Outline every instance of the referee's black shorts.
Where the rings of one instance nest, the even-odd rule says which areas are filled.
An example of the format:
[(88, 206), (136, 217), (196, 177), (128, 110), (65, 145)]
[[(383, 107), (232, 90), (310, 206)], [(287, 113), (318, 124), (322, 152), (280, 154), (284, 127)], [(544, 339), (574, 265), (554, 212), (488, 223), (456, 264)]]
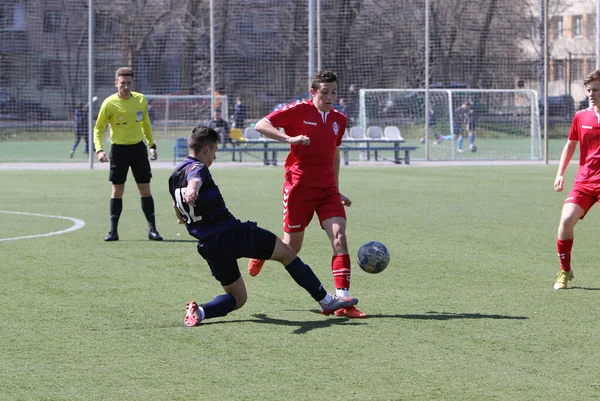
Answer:
[(124, 145), (112, 144), (109, 157), (110, 161), (110, 167), (109, 180), (115, 185), (125, 184), (129, 168), (130, 166), (136, 182), (136, 183), (141, 184), (149, 183), (152, 176), (146, 145), (143, 141), (136, 144), (130, 145)]

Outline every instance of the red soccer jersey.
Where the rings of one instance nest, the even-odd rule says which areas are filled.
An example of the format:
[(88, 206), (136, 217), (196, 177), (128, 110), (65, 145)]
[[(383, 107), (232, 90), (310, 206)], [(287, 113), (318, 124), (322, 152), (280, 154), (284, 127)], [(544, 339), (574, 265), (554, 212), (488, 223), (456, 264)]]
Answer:
[(579, 169), (575, 181), (576, 184), (588, 185), (596, 187), (600, 187), (600, 118), (595, 112), (592, 106), (590, 108), (578, 111), (573, 118), (571, 129), (569, 133), (568, 139), (572, 141), (578, 141), (580, 148)]
[(310, 145), (292, 145), (285, 162), (285, 174), (286, 180), (294, 184), (299, 183), (303, 185), (318, 187), (336, 186), (334, 163), (336, 149), (341, 143), (347, 124), (347, 116), (332, 108), (328, 113), (320, 112), (310, 99), (309, 101), (292, 102), (279, 110), (273, 112), (266, 116), (273, 126), (284, 129), (286, 134), (291, 137), (305, 135), (310, 138)]

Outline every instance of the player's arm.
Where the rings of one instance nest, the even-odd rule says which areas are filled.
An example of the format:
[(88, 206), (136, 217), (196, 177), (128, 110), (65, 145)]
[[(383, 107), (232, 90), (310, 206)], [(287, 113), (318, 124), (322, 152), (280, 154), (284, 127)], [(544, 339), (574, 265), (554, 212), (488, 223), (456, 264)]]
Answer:
[(564, 174), (568, 165), (569, 164), (574, 153), (578, 142), (576, 141), (568, 140), (563, 149), (561, 153), (558, 169), (554, 184), (554, 188), (558, 193), (564, 189)]
[(151, 160), (156, 160), (158, 157), (156, 146), (153, 139), (152, 124), (149, 117), (147, 100), (143, 96), (143, 103), (142, 126), (142, 130), (147, 143), (150, 148), (151, 156)]
[(299, 144), (306, 145), (310, 145), (310, 140), (307, 136), (303, 135), (293, 136), (289, 136), (275, 127), (267, 118), (263, 118), (255, 125), (255, 129), (262, 134), (267, 137), (278, 141), (288, 143), (291, 145)]
[(108, 157), (102, 148), (102, 140), (106, 126), (108, 123), (109, 118), (108, 107), (109, 101), (104, 101), (101, 106), (94, 128), (94, 144), (96, 151), (97, 157), (99, 161), (104, 162), (108, 161)]
[(198, 193), (202, 185), (202, 179), (196, 177), (189, 180), (183, 200), (190, 206), (194, 207), (198, 196)]

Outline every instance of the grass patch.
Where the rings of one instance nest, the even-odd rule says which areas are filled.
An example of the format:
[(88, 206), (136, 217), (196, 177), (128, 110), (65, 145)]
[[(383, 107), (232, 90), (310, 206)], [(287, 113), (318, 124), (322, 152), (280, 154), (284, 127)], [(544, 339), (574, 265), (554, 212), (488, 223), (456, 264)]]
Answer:
[[(353, 271), (352, 290), (369, 319), (353, 320), (321, 316), (311, 298), (295, 285), (282, 267), (270, 261), (256, 279), (247, 276), (244, 259), (239, 262), (250, 293), (245, 308), (196, 328), (183, 327), (184, 304), (191, 299), (204, 302), (221, 292), (219, 284), (211, 277), (192, 240), (175, 221), (166, 187), (169, 170), (155, 170), (153, 184), (159, 230), (166, 240), (160, 243), (146, 240), (146, 225), (132, 178), (127, 182), (119, 243), (101, 241), (108, 228), (109, 185), (106, 171), (3, 171), (0, 198), (0, 210), (67, 216), (85, 220), (85, 228), (64, 235), (1, 242), (0, 319), (0, 399), (39, 400), (232, 400), (259, 400), (544, 399), (595, 399), (600, 389), (596, 383), (600, 357), (595, 334), (599, 328), (596, 238), (600, 235), (594, 211), (578, 225), (573, 261), (578, 274), (572, 289), (556, 292), (551, 288), (558, 268), (555, 246), (556, 228), (564, 195), (552, 191), (556, 166), (412, 168), (344, 168), (341, 173), (342, 191), (355, 202), (348, 210), (348, 239), (353, 261), (358, 247), (367, 240), (377, 239), (387, 244), (393, 260), (381, 275), (368, 275), (356, 267)], [(281, 168), (219, 168), (217, 164), (212, 172), (234, 214), (281, 234)], [(314, 220), (307, 231), (301, 256), (331, 290), (330, 245)], [(0, 236), (8, 238), (64, 229), (70, 225), (66, 220), (0, 213)], [(569, 168), (567, 180), (572, 181), (575, 168)]]

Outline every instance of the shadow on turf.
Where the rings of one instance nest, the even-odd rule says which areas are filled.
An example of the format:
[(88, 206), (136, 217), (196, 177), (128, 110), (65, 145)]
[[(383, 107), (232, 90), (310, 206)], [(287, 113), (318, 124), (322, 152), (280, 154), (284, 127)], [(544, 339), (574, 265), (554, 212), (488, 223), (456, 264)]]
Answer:
[(599, 291), (600, 289), (600, 288), (588, 287), (587, 287), (572, 286), (565, 289), (560, 290), (562, 291), (567, 290), (578, 290), (595, 291)]
[[(357, 325), (363, 323), (356, 321), (349, 322), (347, 318), (342, 319), (338, 318), (329, 318), (319, 321), (307, 321), (289, 320), (273, 318), (268, 317), (266, 314), (253, 314), (254, 320), (243, 319), (245, 320), (226, 321), (202, 322), (202, 326), (207, 325), (238, 322), (249, 322), (263, 324), (270, 324), (283, 326), (296, 327), (296, 329), (291, 333), (296, 334), (304, 334), (310, 332), (311, 330), (325, 328), (338, 325)], [(320, 314), (320, 311), (315, 310), (311, 312)]]
[(465, 319), (500, 319), (519, 320), (530, 319), (525, 316), (514, 316), (494, 314), (466, 313), (438, 312), (431, 311), (424, 314), (414, 314), (392, 315), (371, 315), (368, 317), (374, 318), (391, 317), (396, 318), (411, 319), (434, 320), (442, 320)]
[[(423, 314), (406, 314), (388, 315), (380, 314), (368, 315), (368, 319), (350, 319), (346, 317), (338, 318), (329, 318), (319, 321), (305, 321), (278, 319), (269, 317), (265, 314), (253, 314), (254, 319), (235, 320), (225, 321), (211, 321), (203, 322), (202, 326), (207, 325), (244, 322), (296, 327), (292, 334), (304, 334), (313, 330), (339, 325), (359, 325), (366, 324), (369, 320), (381, 318), (413, 319), (430, 320), (476, 319), (522, 320), (529, 319), (527, 316), (514, 316), (494, 314), (466, 313), (439, 312), (431, 311)], [(310, 311), (317, 314), (321, 314), (321, 311), (315, 309)]]

